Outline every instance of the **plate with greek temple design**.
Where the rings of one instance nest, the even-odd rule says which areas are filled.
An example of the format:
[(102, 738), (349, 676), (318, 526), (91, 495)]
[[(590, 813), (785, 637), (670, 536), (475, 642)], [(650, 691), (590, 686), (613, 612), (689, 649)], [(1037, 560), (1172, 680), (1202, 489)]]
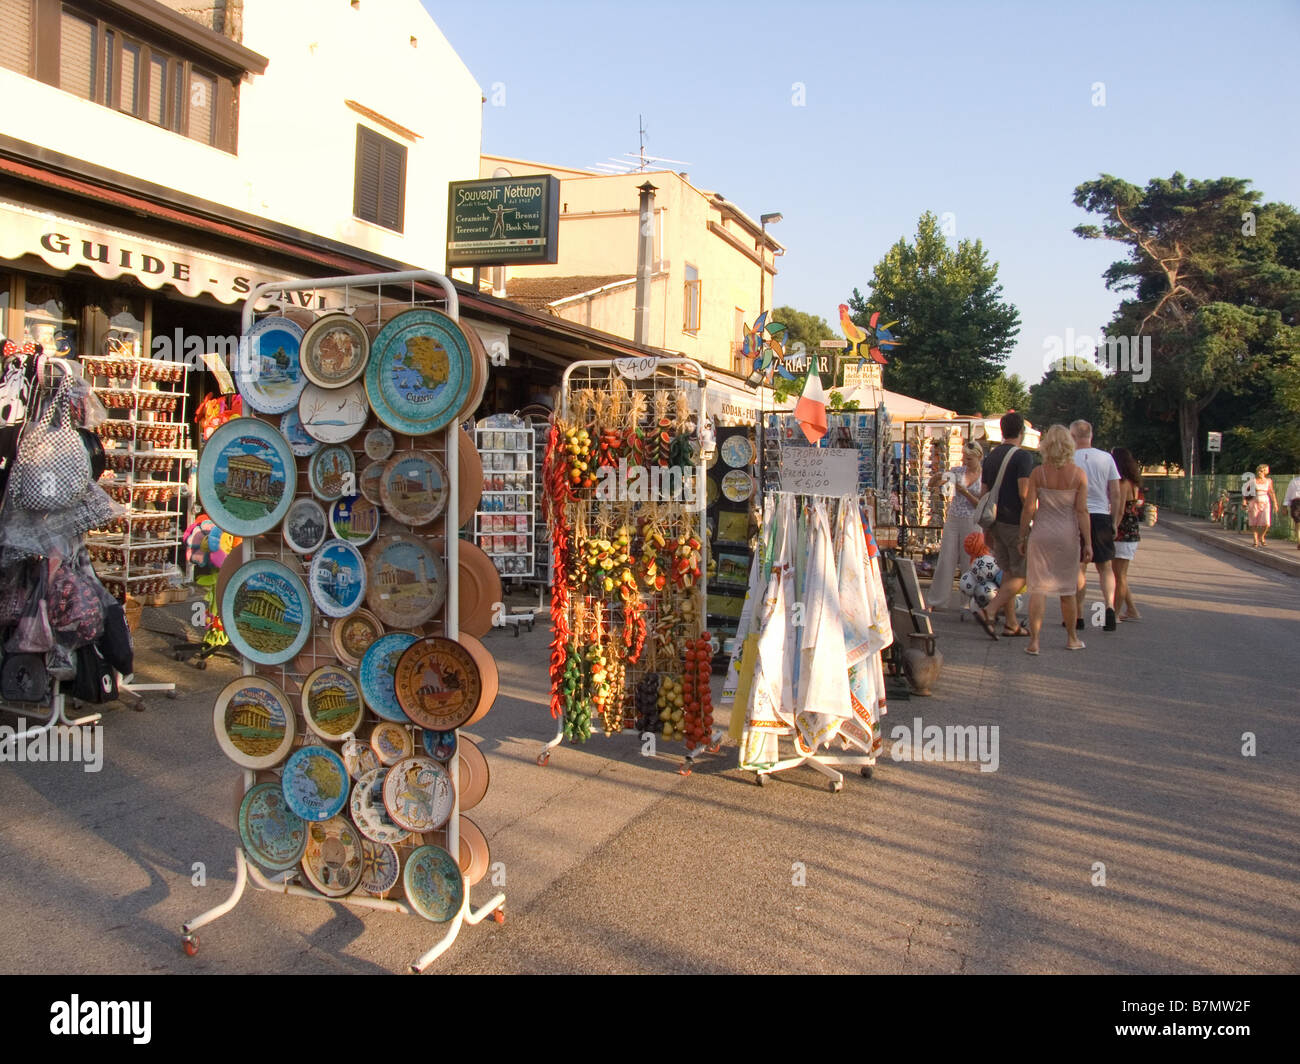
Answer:
[(214, 727), (219, 746), (230, 759), (243, 768), (257, 770), (276, 766), (289, 755), (295, 738), (296, 718), (292, 705), (283, 691), (270, 681), (257, 676), (235, 678), (220, 692), (214, 706)]
[(317, 669), (303, 680), (301, 700), (304, 718), (308, 727), (323, 739), (338, 743), (348, 732), (355, 732), (363, 720), (364, 705), (359, 687), (354, 676), (342, 667), (330, 664)]

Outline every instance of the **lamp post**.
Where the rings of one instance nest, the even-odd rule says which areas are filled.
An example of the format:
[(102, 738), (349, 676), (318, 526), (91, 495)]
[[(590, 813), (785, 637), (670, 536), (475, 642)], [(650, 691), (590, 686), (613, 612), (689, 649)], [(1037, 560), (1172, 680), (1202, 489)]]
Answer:
[[(757, 384), (759, 404), (757, 441), (758, 457), (758, 504), (761, 524), (761, 516), (764, 510), (766, 445), (762, 385), (765, 374), (756, 367), (750, 378), (757, 374), (758, 378)], [(758, 317), (762, 317), (765, 302), (766, 246), (766, 228), (768, 224), (780, 222), (784, 216), (779, 212), (761, 213), (760, 220), (761, 237), (759, 249), (760, 269), (760, 297)], [(761, 341), (756, 333), (754, 340), (757, 347), (761, 350)]]
[(760, 264), (760, 299), (758, 312), (760, 317), (765, 308), (766, 242), (766, 228), (769, 223), (778, 223), (784, 218), (780, 212), (773, 212), (760, 215), (761, 231), (761, 237), (759, 250)]

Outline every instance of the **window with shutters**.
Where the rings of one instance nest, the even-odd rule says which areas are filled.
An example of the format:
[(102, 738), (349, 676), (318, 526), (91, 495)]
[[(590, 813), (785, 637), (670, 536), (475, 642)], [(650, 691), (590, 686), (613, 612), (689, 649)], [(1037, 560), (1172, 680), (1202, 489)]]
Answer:
[(684, 318), (683, 331), (690, 333), (696, 333), (700, 330), (701, 285), (697, 268), (688, 264), (685, 267), (684, 308)]
[(32, 73), (33, 11), (34, 0), (0, 0), (0, 66), (28, 76)]
[(397, 232), (404, 232), (404, 200), (407, 152), (406, 147), (388, 139), (363, 126), (358, 125), (354, 190), (354, 216)]

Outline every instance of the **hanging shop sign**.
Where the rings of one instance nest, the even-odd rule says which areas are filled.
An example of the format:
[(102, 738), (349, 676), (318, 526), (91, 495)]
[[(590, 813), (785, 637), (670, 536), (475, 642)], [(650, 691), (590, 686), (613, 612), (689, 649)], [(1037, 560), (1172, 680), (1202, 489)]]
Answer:
[(543, 174), (524, 177), (455, 182), (449, 185), (447, 267), (525, 264), (555, 264), (558, 260), (559, 182), (553, 175)]
[[(53, 268), (63, 270), (84, 265), (106, 281), (129, 275), (151, 290), (168, 285), (190, 298), (207, 294), (228, 305), (244, 300), (258, 284), (289, 280), (287, 276), (233, 260), (84, 221), (39, 211), (17, 204), (0, 201), (0, 258), (17, 259), (29, 254), (37, 256)], [(324, 309), (327, 296), (312, 292), (285, 294), (285, 302)], [(269, 299), (258, 305), (269, 305)]]
[(858, 482), (858, 455), (855, 450), (840, 448), (793, 447), (782, 449), (780, 471), (781, 490), (787, 493), (835, 496), (856, 494)]

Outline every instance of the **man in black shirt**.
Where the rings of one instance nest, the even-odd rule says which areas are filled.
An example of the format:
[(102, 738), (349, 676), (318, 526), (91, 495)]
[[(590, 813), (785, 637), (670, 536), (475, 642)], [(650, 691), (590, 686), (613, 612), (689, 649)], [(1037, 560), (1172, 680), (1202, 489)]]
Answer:
[(982, 469), (983, 494), (990, 492), (1005, 461), (1006, 467), (998, 493), (996, 519), (992, 528), (985, 531), (985, 539), (1002, 573), (1002, 582), (996, 596), (984, 611), (976, 610), (976, 616), (992, 638), (997, 638), (994, 627), (999, 612), (1005, 612), (1004, 635), (1029, 635), (1015, 613), (1014, 599), (1025, 587), (1026, 557), (1018, 550), (1022, 509), (1034, 463), (1030, 452), (1018, 449), (1024, 437), (1024, 418), (1017, 413), (1009, 412), (1001, 418), (1002, 443), (985, 458)]

